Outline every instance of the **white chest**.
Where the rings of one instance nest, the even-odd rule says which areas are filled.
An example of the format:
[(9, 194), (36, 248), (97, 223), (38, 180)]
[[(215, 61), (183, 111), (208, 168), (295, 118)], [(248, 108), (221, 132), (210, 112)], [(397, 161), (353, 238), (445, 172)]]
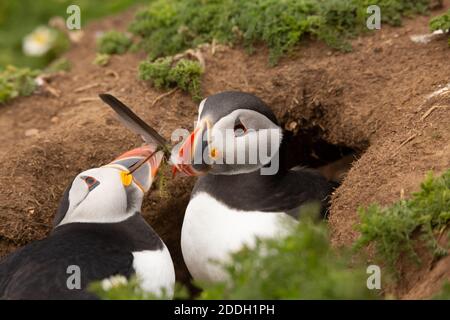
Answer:
[(281, 212), (238, 211), (230, 208), (205, 193), (198, 193), (190, 202), (186, 210), (181, 235), (181, 244), (184, 260), (193, 278), (197, 280), (208, 281), (221, 281), (226, 280), (226, 276), (222, 269), (214, 261), (225, 263), (229, 258), (230, 253), (237, 251), (245, 245), (252, 247), (256, 237), (263, 238), (281, 236), (286, 230), (284, 223), (296, 223), (296, 220)]
[(175, 274), (173, 262), (169, 252), (165, 245), (162, 250), (149, 250), (137, 252), (133, 252), (133, 268), (135, 269), (136, 275), (140, 282), (141, 286), (144, 291), (152, 293), (159, 296), (163, 289), (170, 298), (172, 297), (175, 283)]

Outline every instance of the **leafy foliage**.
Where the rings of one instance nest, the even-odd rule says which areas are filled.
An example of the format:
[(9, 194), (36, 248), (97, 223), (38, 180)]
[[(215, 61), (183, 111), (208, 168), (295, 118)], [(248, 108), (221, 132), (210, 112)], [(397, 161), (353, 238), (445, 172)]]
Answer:
[(393, 268), (401, 253), (405, 253), (419, 262), (419, 259), (414, 248), (415, 239), (425, 240), (428, 246), (436, 257), (445, 255), (447, 250), (438, 245), (434, 232), (443, 230), (450, 220), (450, 169), (440, 177), (435, 177), (430, 173), (421, 186), (421, 190), (413, 195), (412, 199), (399, 201), (388, 207), (381, 207), (373, 204), (366, 209), (360, 209), (361, 224), (356, 227), (362, 234), (355, 244), (358, 249), (372, 243), (375, 245), (377, 255), (386, 261)]
[(368, 16), (367, 7), (371, 5), (379, 5), (382, 11), (382, 21), (394, 25), (400, 25), (402, 16), (426, 11), (429, 0), (300, 0), (188, 0), (155, 0), (144, 10), (138, 13), (130, 26), (130, 30), (141, 37), (141, 45), (150, 55), (151, 59), (164, 56), (172, 55), (201, 43), (210, 42), (214, 39), (220, 42), (231, 43), (242, 43), (250, 50), (259, 43), (265, 43), (270, 49), (270, 63), (276, 63), (280, 56), (288, 52), (297, 44), (309, 36), (323, 40), (329, 45), (342, 49), (350, 49), (344, 38), (366, 30), (365, 20)]
[(201, 295), (201, 299), (367, 299), (376, 298), (366, 286), (366, 280), (367, 276), (361, 266), (349, 266), (350, 259), (347, 252), (331, 248), (327, 230), (324, 224), (316, 225), (309, 221), (302, 221), (292, 233), (282, 240), (259, 240), (254, 249), (245, 248), (233, 255), (233, 263), (226, 266), (226, 270), (230, 277), (230, 281), (224, 283), (200, 285), (204, 289)]
[[(306, 218), (282, 239), (270, 239), (258, 240), (255, 248), (244, 248), (233, 255), (232, 262), (224, 267), (231, 279), (225, 283), (207, 284), (197, 284), (204, 290), (198, 299), (367, 299), (376, 298), (373, 292), (367, 289), (364, 268), (357, 264), (349, 265), (350, 257), (348, 251), (331, 247), (325, 223), (316, 224)], [(98, 290), (99, 284), (94, 292), (104, 299), (142, 299), (155, 298), (144, 294), (139, 290), (135, 281), (110, 291)], [(184, 299), (188, 297), (185, 287), (177, 285), (174, 296), (179, 299)]]
[(126, 52), (130, 47), (133, 41), (124, 33), (116, 31), (109, 31), (102, 35), (97, 41), (97, 51), (102, 54), (122, 54)]
[[(163, 289), (159, 296), (146, 292), (141, 288), (139, 278), (133, 277), (129, 280), (121, 276), (112, 276), (114, 277), (93, 283), (89, 286), (88, 290), (104, 300), (166, 300), (170, 298)], [(186, 297), (187, 295), (185, 289), (177, 288), (178, 297)]]
[(59, 58), (50, 63), (45, 69), (44, 72), (47, 73), (52, 73), (62, 71), (69, 71), (71, 68), (71, 64), (69, 60), (65, 58)]
[(32, 70), (28, 68), (17, 68), (12, 66), (8, 66), (4, 71), (0, 71), (0, 103), (6, 102), (13, 98), (20, 96), (25, 96), (29, 95), (33, 93), (37, 86), (35, 79), (40, 72), (36, 70)]
[(149, 61), (144, 61), (139, 64), (139, 79), (151, 81), (157, 88), (166, 88), (178, 87), (184, 91), (189, 93), (196, 100), (201, 100), (201, 92), (200, 83), (203, 70), (200, 64), (196, 61), (186, 59), (182, 59), (176, 62), (170, 56), (165, 58), (160, 58), (153, 62)]
[(22, 51), (22, 42), (23, 38), (39, 25), (46, 25), (51, 18), (57, 16), (67, 18), (66, 8), (70, 5), (75, 4), (79, 6), (81, 10), (81, 20), (82, 26), (93, 19), (112, 14), (128, 8), (129, 6), (140, 2), (145, 2), (142, 0), (79, 0), (75, 1), (71, 0), (21, 0), (19, 1), (0, 1), (0, 70), (9, 65), (13, 65), (24, 67), (43, 69), (50, 61), (48, 56), (42, 57), (33, 57), (25, 56)]
[[(444, 14), (436, 17), (430, 20), (430, 27), (431, 31), (442, 30), (447, 33), (450, 32), (450, 10)], [(450, 47), (450, 37), (448, 43)]]

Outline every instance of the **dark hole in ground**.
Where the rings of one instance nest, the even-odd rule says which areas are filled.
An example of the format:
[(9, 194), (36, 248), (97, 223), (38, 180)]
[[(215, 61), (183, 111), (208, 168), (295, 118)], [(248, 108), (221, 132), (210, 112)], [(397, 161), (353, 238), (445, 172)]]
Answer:
[(297, 166), (302, 166), (310, 168), (314, 168), (318, 170), (330, 180), (341, 182), (343, 175), (351, 168), (351, 163), (361, 155), (366, 148), (356, 149), (343, 145), (339, 145), (331, 144), (323, 138), (324, 134), (323, 130), (318, 125), (310, 128), (301, 130), (294, 133), (289, 131), (285, 132), (284, 142), (285, 146), (282, 157), (284, 160), (284, 165), (290, 168)]

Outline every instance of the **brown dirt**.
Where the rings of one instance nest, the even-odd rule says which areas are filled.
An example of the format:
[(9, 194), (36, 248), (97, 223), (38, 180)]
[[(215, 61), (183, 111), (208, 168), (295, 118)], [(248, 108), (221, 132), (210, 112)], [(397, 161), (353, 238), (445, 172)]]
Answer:
[[(214, 55), (208, 47), (201, 49), (207, 65), (203, 81), (204, 96), (230, 89), (252, 92), (264, 99), (273, 109), (285, 127), (312, 131), (330, 143), (364, 151), (354, 162), (343, 183), (333, 197), (330, 219), (333, 243), (337, 245), (350, 244), (357, 236), (353, 226), (358, 222), (357, 208), (373, 202), (389, 204), (416, 190), (427, 171), (432, 170), (439, 174), (450, 167), (450, 96), (448, 92), (429, 99), (429, 95), (450, 82), (450, 51), (444, 37), (423, 46), (410, 41), (409, 36), (428, 32), (428, 17), (417, 17), (400, 28), (383, 27), (381, 31), (353, 40), (354, 50), (347, 54), (332, 51), (322, 44), (314, 42), (306, 43), (274, 68), (268, 68), (268, 51), (261, 47), (250, 57), (240, 48), (218, 47)], [(95, 56), (95, 32), (103, 30), (124, 29), (131, 18), (131, 12), (90, 24), (81, 43), (73, 47), (67, 55), (73, 66), (69, 73), (53, 76), (50, 85), (60, 93), (60, 98), (42, 90), (30, 97), (18, 99), (0, 108), (0, 161), (4, 164), (0, 169), (0, 257), (33, 240), (43, 238), (49, 232), (52, 218), (65, 185), (80, 171), (106, 163), (122, 152), (142, 142), (120, 125), (110, 110), (98, 100), (83, 101), (84, 98), (95, 98), (99, 92), (111, 92), (127, 103), (167, 138), (175, 128), (192, 128), (198, 106), (188, 96), (178, 91), (160, 100), (151, 108), (152, 102), (163, 93), (137, 79), (137, 64), (146, 56), (142, 54), (115, 55), (107, 67), (97, 67), (92, 62)], [(193, 181), (187, 178), (170, 179), (169, 168), (164, 168), (163, 173), (165, 184), (156, 182), (156, 189), (145, 200), (143, 214), (168, 245), (176, 264), (177, 278), (186, 282), (188, 275), (182, 260), (179, 244), (181, 224)], [(425, 298), (437, 291), (444, 280), (450, 278), (450, 256), (435, 263), (426, 263), (419, 270), (407, 263), (402, 264), (403, 281), (388, 291), (402, 298)], [(27, 129), (39, 129), (38, 135), (28, 137), (24, 134)], [(435, 110), (424, 119), (420, 118), (434, 106), (446, 106)], [(80, 92), (76, 89), (90, 84), (98, 85)]]

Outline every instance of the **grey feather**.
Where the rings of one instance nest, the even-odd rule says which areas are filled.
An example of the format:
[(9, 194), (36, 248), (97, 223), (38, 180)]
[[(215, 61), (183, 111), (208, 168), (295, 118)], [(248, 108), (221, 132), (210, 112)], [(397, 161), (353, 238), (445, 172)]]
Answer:
[(166, 149), (168, 145), (167, 141), (154, 129), (151, 127), (139, 117), (128, 107), (123, 103), (115, 97), (110, 94), (101, 94), (98, 96), (116, 112), (118, 116), (120, 121), (130, 130), (135, 133), (141, 136), (145, 142), (149, 143), (153, 143), (158, 145)]

